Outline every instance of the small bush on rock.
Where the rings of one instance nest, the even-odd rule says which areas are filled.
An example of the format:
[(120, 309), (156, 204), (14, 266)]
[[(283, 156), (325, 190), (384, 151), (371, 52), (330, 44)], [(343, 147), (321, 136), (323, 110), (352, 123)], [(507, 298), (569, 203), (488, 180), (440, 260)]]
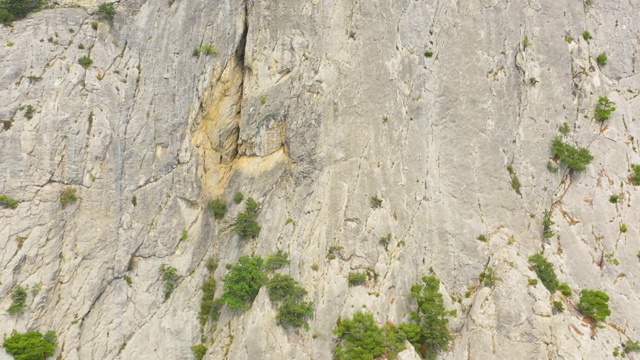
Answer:
[(175, 288), (180, 277), (178, 273), (176, 268), (170, 265), (166, 264), (162, 264), (159, 270), (162, 280), (165, 284), (164, 295), (165, 300), (169, 298)]
[(237, 263), (231, 266), (229, 273), (223, 277), (224, 286), (223, 287), (224, 291), (221, 299), (222, 303), (227, 304), (231, 310), (246, 310), (250, 305), (257, 295), (260, 288), (266, 281), (266, 277), (262, 269), (264, 260), (259, 256), (252, 257), (246, 255), (239, 258)]
[(372, 314), (358, 311), (354, 314), (352, 318), (342, 319), (338, 319), (337, 327), (332, 331), (338, 338), (336, 347), (334, 350), (334, 359), (339, 360), (351, 360), (394, 359), (397, 353), (405, 349), (404, 343), (407, 338), (406, 334), (399, 328), (390, 324), (385, 326), (381, 327), (376, 324)]
[(559, 283), (552, 264), (541, 254), (537, 253), (529, 257), (529, 261), (533, 267), (538, 277), (544, 286), (552, 293), (556, 291)]
[(267, 256), (266, 260), (264, 265), (265, 269), (271, 271), (279, 269), (286, 265), (287, 265), (291, 262), (288, 258), (288, 253), (284, 252), (279, 249), (278, 251)]
[(18, 205), (18, 201), (9, 197), (4, 194), (0, 195), (0, 207), (2, 207), (11, 209), (15, 209)]
[(95, 15), (97, 15), (99, 19), (104, 20), (102, 21), (112, 22), (115, 16), (116, 12), (113, 3), (104, 3), (100, 5), (99, 5)]
[(611, 312), (608, 306), (609, 296), (605, 292), (598, 290), (583, 289), (580, 293), (580, 300), (577, 306), (578, 309), (582, 314), (593, 317), (596, 321), (604, 321), (611, 313)]
[(348, 281), (350, 286), (356, 286), (361, 285), (365, 283), (368, 277), (366, 272), (350, 272), (348, 276)]
[(226, 214), (227, 208), (226, 204), (223, 199), (219, 197), (213, 200), (209, 201), (207, 207), (211, 215), (216, 219), (220, 219), (224, 218), (225, 214)]
[(60, 195), (60, 202), (62, 206), (63, 209), (67, 207), (69, 205), (77, 201), (76, 189), (71, 187), (67, 187), (62, 190), (62, 191)]
[(5, 337), (2, 345), (7, 353), (17, 360), (42, 360), (54, 355), (57, 344), (57, 337), (55, 332), (50, 330), (44, 335), (37, 331), (33, 331), (22, 333), (13, 330), (13, 331), (10, 337)]
[(24, 314), (26, 306), (27, 293), (27, 289), (22, 286), (18, 286), (12, 291), (11, 296), (12, 302), (7, 311), (11, 315), (20, 315)]
[(586, 167), (594, 158), (586, 148), (577, 148), (564, 142), (560, 136), (556, 136), (552, 142), (552, 150), (555, 156), (556, 156), (571, 169), (577, 171), (584, 171)]
[(245, 211), (239, 213), (236, 219), (236, 224), (234, 230), (236, 234), (243, 238), (256, 238), (259, 233), (261, 228), (259, 224), (256, 219), (256, 215), (259, 205), (254, 199), (250, 197), (247, 200), (245, 204)]
[(596, 120), (602, 122), (609, 119), (612, 112), (616, 110), (615, 106), (615, 102), (610, 101), (607, 97), (600, 97), (596, 106), (595, 115)]

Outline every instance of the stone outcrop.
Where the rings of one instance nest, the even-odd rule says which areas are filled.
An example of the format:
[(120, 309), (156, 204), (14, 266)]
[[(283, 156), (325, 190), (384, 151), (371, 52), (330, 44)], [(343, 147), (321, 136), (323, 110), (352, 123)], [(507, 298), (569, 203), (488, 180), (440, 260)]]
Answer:
[[(640, 109), (640, 18), (637, 2), (567, 0), (446, 2), (438, 1), (164, 1), (124, 0), (116, 4), (113, 23), (96, 20), (96, 1), (60, 2), (0, 30), (0, 192), (20, 201), (16, 209), (0, 208), (0, 333), (31, 329), (54, 329), (58, 334), (60, 359), (190, 359), (192, 345), (202, 342), (198, 314), (208, 257), (218, 258), (218, 295), (226, 268), (244, 254), (266, 255), (280, 249), (288, 252), (292, 263), (283, 269), (306, 288), (315, 308), (309, 331), (286, 329), (276, 324), (275, 311), (263, 287), (248, 311), (238, 314), (224, 308), (217, 323), (207, 326), (207, 359), (331, 359), (336, 321), (366, 307), (380, 323), (406, 321), (415, 305), (408, 289), (430, 270), (440, 277), (447, 307), (459, 313), (449, 324), (455, 338), (445, 359), (607, 359), (627, 341), (640, 339), (640, 228), (638, 223), (640, 188), (631, 184), (630, 167), (639, 163)], [(565, 122), (571, 130), (565, 137), (569, 143), (588, 148), (595, 160), (582, 172), (548, 170), (551, 141)], [(601, 289), (610, 295), (611, 316), (597, 329), (588, 324), (575, 306), (582, 288)], [(241, 240), (233, 231), (235, 216), (244, 209), (231, 200), (237, 190), (261, 203), (258, 219), (262, 228), (256, 240)], [(528, 282), (537, 276), (526, 259), (542, 251), (575, 294), (567, 298)], [(41, 290), (29, 294), (26, 314), (12, 317), (7, 312), (13, 287), (39, 285)], [(175, 266), (181, 278), (166, 302), (158, 269), (163, 263)], [(600, 95), (617, 103), (610, 119), (600, 123), (593, 118)], [(214, 220), (206, 202), (221, 196), (230, 207), (224, 219)], [(364, 286), (348, 287), (347, 275), (354, 270), (373, 274)], [(554, 237), (542, 238), (543, 211), (550, 210)], [(478, 278), (488, 267), (495, 268), (496, 284), (485, 287)], [(75, 189), (78, 200), (63, 207), (59, 195), (65, 188)], [(554, 314), (552, 301), (562, 301), (566, 311)], [(194, 49), (210, 45), (216, 50), (194, 56)], [(326, 258), (331, 246), (342, 246), (335, 259)], [(88, 55), (94, 62), (85, 69), (77, 60)], [(605, 51), (609, 59), (605, 66), (594, 59)], [(417, 359), (414, 350), (405, 350), (400, 358)], [(371, 207), (371, 196), (383, 200), (380, 208)], [(387, 247), (378, 242), (388, 233), (393, 234)], [(11, 359), (0, 349), (0, 359)]]

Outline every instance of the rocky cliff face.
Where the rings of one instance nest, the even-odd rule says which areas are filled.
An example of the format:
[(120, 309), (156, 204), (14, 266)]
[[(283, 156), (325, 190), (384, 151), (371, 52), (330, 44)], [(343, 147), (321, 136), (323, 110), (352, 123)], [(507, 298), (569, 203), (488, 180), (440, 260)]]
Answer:
[[(630, 183), (630, 166), (639, 163), (640, 65), (640, 17), (638, 1), (410, 1), (185, 1), (121, 0), (112, 24), (96, 21), (94, 1), (83, 1), (80, 8), (65, 2), (0, 29), (0, 193), (20, 201), (16, 209), (0, 208), (0, 332), (55, 329), (59, 335), (59, 359), (190, 359), (192, 346), (202, 340), (198, 314), (208, 257), (219, 258), (217, 295), (227, 267), (244, 254), (264, 255), (282, 249), (290, 254), (291, 264), (283, 269), (306, 288), (315, 308), (309, 331), (285, 329), (275, 321), (275, 310), (263, 287), (249, 310), (239, 314), (224, 308), (217, 323), (206, 327), (207, 359), (331, 359), (335, 321), (366, 306), (380, 324), (405, 322), (414, 306), (408, 288), (431, 270), (441, 279), (447, 307), (459, 310), (449, 327), (455, 335), (446, 359), (606, 359), (626, 341), (640, 339), (639, 188)], [(561, 165), (557, 173), (548, 170), (551, 140), (565, 121), (571, 130), (564, 140), (589, 149), (595, 160), (581, 173)], [(580, 288), (600, 289), (610, 295), (611, 316), (598, 329), (586, 324), (575, 306)], [(233, 231), (235, 217), (243, 208), (230, 200), (237, 190), (261, 203), (258, 219), (262, 228), (256, 240), (241, 240)], [(575, 294), (567, 298), (527, 281), (536, 278), (527, 258), (542, 251)], [(15, 286), (36, 286), (24, 315), (12, 317), (6, 312)], [(158, 268), (170, 263), (182, 277), (166, 302)], [(605, 123), (593, 119), (598, 97), (607, 96), (618, 108)], [(214, 220), (205, 205), (216, 196), (226, 200), (230, 208), (223, 220)], [(371, 276), (364, 286), (348, 287), (348, 272), (367, 270)], [(543, 238), (543, 210), (551, 210), (553, 237)], [(499, 280), (485, 287), (478, 276), (491, 266)], [(79, 200), (62, 207), (59, 194), (73, 188)], [(552, 301), (563, 301), (565, 312), (553, 314)], [(85, 54), (94, 61), (86, 69), (77, 62)], [(334, 260), (326, 257), (331, 246), (342, 247)], [(597, 65), (595, 58), (606, 51), (607, 65)], [(392, 233), (388, 246), (379, 245), (379, 237)], [(193, 50), (209, 44), (212, 48), (196, 57)], [(383, 200), (380, 208), (371, 207), (371, 196)], [(418, 356), (408, 349), (401, 355), (407, 359)], [(0, 360), (11, 358), (0, 349)]]

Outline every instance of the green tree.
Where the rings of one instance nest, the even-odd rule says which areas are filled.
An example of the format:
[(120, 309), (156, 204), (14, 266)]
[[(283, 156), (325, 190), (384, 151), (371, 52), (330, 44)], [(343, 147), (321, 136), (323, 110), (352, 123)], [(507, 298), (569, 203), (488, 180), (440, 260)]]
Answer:
[(24, 18), (30, 13), (39, 10), (42, 6), (44, 2), (40, 0), (0, 0), (0, 22), (6, 25), (11, 23), (12, 21), (19, 20)]
[(541, 254), (537, 253), (529, 257), (529, 261), (532, 265), (538, 277), (541, 281), (544, 286), (552, 293), (556, 291), (558, 287), (559, 283), (552, 264)]
[[(308, 327), (307, 319), (313, 315), (313, 302), (299, 301), (293, 296), (286, 297), (278, 309), (276, 317), (279, 324), (285, 327)], [(301, 288), (306, 294), (306, 290)]]
[(266, 277), (262, 269), (263, 263), (263, 259), (259, 256), (252, 257), (246, 255), (239, 258), (238, 262), (231, 267), (230, 272), (223, 277), (223, 294), (221, 298), (222, 303), (227, 304), (231, 310), (246, 310), (257, 295), (260, 288), (266, 281)]
[(577, 171), (584, 171), (586, 167), (594, 158), (586, 148), (577, 148), (564, 142), (563, 141), (561, 136), (557, 136), (553, 139), (551, 148), (555, 156), (556, 156), (571, 169)]
[(97, 11), (96, 10), (96, 15), (101, 19), (108, 22), (112, 22), (115, 16), (115, 11), (114, 4), (112, 3), (104, 3), (100, 5), (99, 4)]
[(578, 309), (582, 314), (593, 317), (596, 321), (604, 321), (611, 313), (611, 312), (608, 306), (609, 296), (605, 292), (598, 290), (583, 289), (580, 293), (580, 300), (577, 306)]
[(407, 337), (404, 332), (397, 327), (390, 325), (379, 327), (375, 322), (372, 314), (358, 311), (349, 319), (338, 320), (338, 325), (333, 331), (338, 338), (338, 343), (334, 351), (334, 358), (337, 360), (369, 360), (381, 358), (394, 359), (396, 354), (404, 349), (404, 342)]
[(273, 302), (281, 302), (288, 298), (292, 298), (296, 301), (308, 293), (304, 288), (300, 287), (294, 279), (290, 275), (282, 274), (276, 274), (268, 281), (267, 286), (269, 294), (269, 299)]
[(453, 339), (447, 326), (449, 320), (447, 316), (455, 315), (455, 310), (451, 311), (446, 311), (444, 305), (443, 297), (439, 291), (440, 281), (435, 275), (422, 277), (423, 284), (414, 284), (411, 289), (411, 294), (418, 304), (418, 309), (411, 313), (411, 320), (419, 327), (420, 331), (418, 339), (414, 336), (412, 343), (417, 351), (426, 359), (436, 359), (438, 352), (448, 349), (449, 342)]
[(24, 314), (26, 306), (27, 292), (26, 288), (22, 286), (17, 286), (11, 294), (12, 302), (7, 311), (11, 315), (20, 315)]
[(288, 258), (288, 253), (283, 251), (279, 249), (277, 252), (268, 255), (265, 261), (264, 268), (270, 271), (279, 269), (284, 266), (290, 264), (290, 260)]
[(227, 210), (227, 206), (223, 199), (219, 197), (210, 201), (209, 202), (207, 207), (211, 215), (216, 219), (220, 219), (224, 218), (225, 215)]
[(598, 104), (597, 102), (595, 113), (596, 120), (603, 122), (604, 121), (609, 119), (612, 112), (616, 110), (615, 106), (615, 102), (610, 101), (607, 97), (599, 97)]
[(165, 286), (164, 293), (165, 300), (169, 298), (175, 288), (180, 277), (175, 267), (167, 264), (162, 264), (159, 270), (161, 277), (161, 279), (165, 282)]
[(54, 331), (48, 331), (43, 337), (43, 334), (36, 331), (32, 331), (25, 333), (20, 333), (14, 330), (9, 338), (5, 337), (2, 345), (7, 353), (9, 353), (16, 360), (42, 360), (53, 355), (55, 353), (56, 343), (56, 336)]
[(250, 196), (245, 203), (245, 211), (239, 213), (236, 219), (236, 224), (234, 228), (235, 233), (244, 238), (256, 238), (258, 235), (261, 228), (259, 224), (256, 219), (256, 215), (259, 208), (259, 204)]

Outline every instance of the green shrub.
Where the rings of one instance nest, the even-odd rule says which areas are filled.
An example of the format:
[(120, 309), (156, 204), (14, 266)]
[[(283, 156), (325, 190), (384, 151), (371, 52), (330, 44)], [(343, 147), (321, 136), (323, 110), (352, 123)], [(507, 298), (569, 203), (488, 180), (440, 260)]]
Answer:
[(15, 209), (18, 205), (18, 201), (9, 197), (4, 194), (0, 195), (0, 207)]
[(112, 22), (114, 18), (116, 13), (115, 11), (114, 4), (112, 3), (104, 3), (100, 5), (99, 5), (97, 10), (95, 14), (97, 15), (99, 19), (104, 20), (102, 21)]
[(78, 63), (86, 69), (90, 67), (91, 66), (93, 62), (91, 58), (90, 57), (85, 55), (86, 56), (83, 56), (78, 59)]
[(566, 283), (560, 283), (557, 287), (557, 288), (561, 293), (562, 295), (567, 296), (567, 297), (572, 295), (572, 291), (568, 284)]
[(598, 65), (603, 66), (607, 64), (608, 58), (606, 52), (603, 52), (597, 56), (596, 61)]
[(182, 230), (181, 234), (180, 241), (184, 241), (187, 240), (188, 236), (188, 231), (186, 228)]
[(550, 171), (552, 173), (557, 173), (559, 169), (557, 165), (553, 162), (549, 160), (546, 166), (549, 172)]
[(376, 208), (380, 208), (382, 205), (383, 200), (381, 199), (377, 196), (371, 196), (370, 199), (371, 203), (371, 207), (375, 209)]
[(282, 301), (289, 297), (293, 298), (294, 300), (298, 300), (302, 297), (307, 294), (306, 290), (298, 285), (296, 281), (289, 275), (281, 274), (275, 274), (267, 283), (267, 287), (269, 294), (269, 299), (274, 303)]
[(619, 228), (620, 232), (622, 233), (626, 233), (628, 229), (626, 224), (622, 223)]
[(488, 238), (485, 234), (481, 234), (476, 237), (476, 239), (479, 241), (484, 242), (488, 242), (489, 239)]
[(486, 270), (479, 275), (479, 281), (485, 285), (486, 286), (490, 286), (494, 285), (497, 280), (499, 280), (499, 279), (495, 274), (495, 269), (491, 267), (487, 267)]
[(337, 326), (332, 332), (338, 337), (336, 347), (334, 350), (334, 359), (339, 360), (367, 360), (383, 358), (390, 359), (394, 359), (397, 353), (405, 349), (404, 342), (407, 337), (405, 333), (398, 328), (392, 325), (387, 325), (383, 327), (379, 327), (374, 321), (373, 314), (369, 313), (364, 313), (359, 311), (355, 313), (351, 319), (339, 319)]
[(455, 310), (451, 311), (445, 311), (443, 297), (439, 291), (440, 281), (435, 275), (422, 277), (423, 284), (416, 284), (411, 287), (411, 295), (417, 301), (418, 307), (417, 311), (411, 313), (412, 322), (420, 328), (419, 337), (413, 336), (413, 341), (410, 341), (416, 350), (426, 359), (436, 359), (438, 352), (447, 350), (452, 337), (447, 325), (449, 320), (447, 316), (455, 316)]
[(265, 260), (264, 269), (271, 271), (279, 269), (284, 266), (289, 264), (291, 262), (288, 258), (288, 253), (284, 252), (280, 249), (276, 252), (268, 255)]
[(538, 82), (539, 84), (539, 80), (538, 79), (534, 77), (530, 77), (529, 79), (529, 83), (533, 86), (535, 86)]
[(609, 202), (614, 204), (618, 202), (619, 198), (619, 195), (618, 194), (614, 194), (609, 197)]
[(538, 277), (542, 283), (549, 291), (549, 292), (554, 293), (558, 288), (559, 282), (556, 275), (552, 264), (540, 253), (537, 253), (529, 257), (529, 261), (532, 265)]
[(562, 302), (560, 301), (554, 301), (553, 304), (553, 310), (552, 310), (554, 314), (560, 313), (564, 312), (565, 309)]
[(260, 205), (252, 198), (250, 196), (245, 203), (245, 211), (239, 213), (236, 219), (236, 224), (234, 230), (236, 234), (243, 238), (256, 238), (259, 233), (261, 228), (259, 224), (256, 219), (256, 214)]
[(4, 0), (0, 2), (0, 23), (7, 25), (12, 23), (13, 21), (22, 19), (26, 17), (29, 13), (34, 12), (39, 10), (45, 2), (40, 0)]
[(93, 22), (92, 21), (91, 26), (93, 30), (97, 30), (98, 28), (98, 24), (99, 26), (98, 22)]
[(631, 183), (636, 186), (640, 185), (640, 164), (633, 164), (632, 167)]
[(17, 286), (11, 293), (12, 302), (7, 311), (11, 315), (20, 315), (24, 314), (26, 306), (27, 293), (27, 289), (22, 286)]
[(611, 312), (608, 306), (609, 296), (605, 292), (598, 290), (583, 289), (580, 293), (580, 300), (577, 306), (578, 310), (583, 314), (591, 317), (598, 321), (604, 321), (611, 313)]
[(350, 286), (356, 286), (361, 285), (365, 283), (368, 277), (366, 272), (350, 272), (348, 276), (349, 287)]
[(593, 157), (586, 148), (577, 148), (562, 141), (561, 136), (556, 136), (552, 142), (552, 150), (555, 156), (556, 156), (571, 169), (577, 171), (584, 171), (586, 167), (593, 159)]
[(583, 39), (588, 42), (588, 41), (592, 39), (592, 36), (591, 36), (589, 31), (588, 30), (584, 30), (582, 36), (583, 34)]
[(204, 326), (209, 319), (217, 319), (222, 306), (222, 302), (215, 300), (215, 293), (217, 285), (214, 277), (211, 273), (204, 282), (202, 286), (203, 293), (201, 302), (200, 309), (198, 316), (201, 326)]
[(382, 237), (380, 237), (379, 242), (381, 244), (385, 246), (389, 244), (393, 234), (389, 233), (388, 234)]
[(433, 55), (434, 54), (433, 51), (428, 50), (424, 52), (424, 56), (428, 58), (431, 58)]
[(206, 56), (210, 56), (210, 55), (214, 56), (218, 55), (217, 49), (216, 49), (215, 45), (210, 44), (206, 43), (208, 44), (204, 44), (199, 47), (195, 47), (192, 53), (193, 57), (199, 57), (203, 52)]
[(31, 105), (27, 105), (24, 114), (25, 118), (29, 119), (28, 120), (32, 119), (35, 113), (35, 108)]
[(195, 360), (202, 360), (206, 354), (206, 353), (208, 349), (204, 344), (198, 344), (191, 347), (191, 350), (194, 356)]
[(166, 264), (162, 264), (159, 269), (161, 277), (165, 284), (164, 292), (164, 296), (165, 300), (169, 298), (175, 288), (180, 277), (178, 273), (176, 268), (170, 265)]
[(528, 285), (530, 286), (534, 286), (538, 284), (538, 279), (530, 278), (528, 280)]
[(343, 248), (342, 246), (334, 245), (333, 245), (328, 249), (327, 258), (331, 260), (332, 260), (336, 258), (339, 253)]
[(313, 315), (313, 302), (298, 301), (293, 297), (289, 296), (284, 299), (282, 303), (278, 308), (276, 318), (279, 324), (285, 327), (301, 327), (308, 328), (308, 324), (307, 319)]
[(523, 38), (522, 43), (523, 49), (525, 49), (531, 45), (531, 42), (528, 37), (524, 37), (526, 38)]
[(227, 206), (223, 199), (219, 197), (217, 198), (212, 200), (208, 203), (207, 207), (211, 215), (216, 219), (220, 219), (224, 218), (225, 215), (227, 210)]
[(626, 344), (624, 346), (623, 350), (624, 354), (628, 354), (632, 352), (639, 352), (640, 350), (640, 341), (634, 341), (628, 340), (630, 341)]
[(263, 263), (263, 259), (259, 256), (252, 257), (246, 255), (239, 258), (237, 263), (231, 266), (230, 272), (223, 277), (224, 286), (223, 287), (224, 291), (220, 301), (228, 305), (231, 310), (246, 310), (258, 294), (259, 289), (266, 282), (266, 277), (262, 269)]
[(255, 201), (252, 197), (249, 197), (246, 202), (245, 205), (245, 212), (253, 214), (256, 214), (259, 208), (260, 204)]
[(550, 227), (556, 223), (551, 220), (551, 214), (549, 210), (544, 210), (543, 215), (543, 223), (542, 221), (543, 229), (543, 237), (546, 238), (550, 238), (554, 236), (555, 234), (553, 230)]
[(2, 345), (7, 353), (17, 360), (42, 360), (54, 355), (57, 344), (57, 337), (55, 332), (50, 330), (43, 337), (43, 334), (37, 331), (32, 331), (24, 333), (20, 333), (15, 330), (14, 329), (10, 337), (5, 337)]
[(76, 202), (77, 200), (76, 189), (71, 187), (66, 187), (61, 191), (60, 196), (60, 202), (61, 204), (63, 209), (67, 207), (69, 205)]
[(238, 191), (234, 193), (233, 200), (236, 204), (240, 204), (242, 201), (244, 197), (243, 193), (239, 191)]
[(609, 119), (612, 112), (616, 110), (615, 106), (615, 102), (610, 101), (607, 97), (600, 97), (596, 106), (595, 115), (595, 119), (602, 122)]

